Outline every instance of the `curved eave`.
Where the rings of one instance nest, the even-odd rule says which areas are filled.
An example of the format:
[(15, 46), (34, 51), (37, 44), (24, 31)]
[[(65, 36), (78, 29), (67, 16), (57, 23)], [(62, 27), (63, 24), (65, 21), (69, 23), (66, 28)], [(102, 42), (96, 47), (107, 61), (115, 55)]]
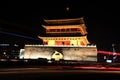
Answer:
[(82, 35), (88, 34), (87, 33), (85, 24), (80, 24), (78, 25), (63, 25), (51, 26), (41, 25), (46, 29), (59, 29), (72, 28), (80, 28), (81, 31), (80, 31)]
[(51, 21), (66, 21), (75, 20), (79, 20), (83, 19), (81, 20), (85, 19), (82, 17), (81, 18), (77, 18), (67, 19), (53, 19), (51, 20), (43, 19), (48, 22)]
[(80, 36), (70, 37), (46, 37), (38, 36), (38, 38), (43, 39), (56, 38), (83, 38), (87, 39), (87, 36), (82, 36), (78, 37)]
[(87, 27), (83, 24), (78, 24), (80, 25), (51, 25), (53, 26), (47, 25), (41, 25), (46, 29), (50, 29), (63, 28), (79, 28), (80, 27), (85, 28)]
[(58, 19), (48, 20), (44, 19), (45, 22), (49, 24), (52, 24), (60, 22), (65, 23), (69, 23), (77, 21), (83, 22), (84, 24), (84, 18), (82, 16), (81, 18), (77, 18), (67, 19)]

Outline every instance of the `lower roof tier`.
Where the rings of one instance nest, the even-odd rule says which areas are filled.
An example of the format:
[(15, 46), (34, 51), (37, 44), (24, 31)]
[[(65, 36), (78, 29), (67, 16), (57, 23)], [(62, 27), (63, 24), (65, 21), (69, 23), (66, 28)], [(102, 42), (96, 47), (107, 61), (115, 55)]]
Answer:
[(43, 40), (43, 44), (48, 45), (88, 45), (89, 43), (88, 39), (87, 41), (87, 36), (75, 37), (44, 37), (38, 36), (39, 38)]
[(81, 24), (79, 25), (61, 25), (51, 26), (47, 26), (43, 25), (43, 26), (46, 30), (46, 33), (50, 34), (52, 33), (56, 34), (55, 33), (63, 34), (61, 33), (81, 33), (83, 35), (87, 34), (86, 28), (85, 24)]

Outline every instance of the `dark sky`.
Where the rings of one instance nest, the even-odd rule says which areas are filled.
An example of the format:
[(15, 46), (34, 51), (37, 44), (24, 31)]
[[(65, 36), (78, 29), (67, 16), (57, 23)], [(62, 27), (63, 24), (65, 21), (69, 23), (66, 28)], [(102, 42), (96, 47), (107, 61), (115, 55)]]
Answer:
[[(120, 44), (119, 24), (119, 18), (120, 16), (118, 12), (119, 12), (119, 6), (118, 2), (109, 1), (105, 2), (105, 0), (99, 0), (101, 1), (95, 0), (97, 1), (86, 0), (80, 1), (82, 0), (38, 0), (30, 0), (32, 1), (24, 0), (10, 0), (7, 2), (5, 1), (0, 4), (2, 4), (0, 7), (0, 25), (1, 23), (0, 29), (1, 31), (13, 33), (27, 36), (34, 37), (38, 37), (36, 36), (42, 34), (43, 30), (42, 31), (41, 24), (43, 23), (43, 19), (52, 19), (71, 18), (84, 17), (87, 29), (88, 35), (88, 40), (92, 43), (93, 43), (97, 44), (99, 48), (110, 47), (112, 43), (119, 44)], [(66, 11), (66, 8), (68, 5), (70, 9), (69, 11), (70, 12)], [(3, 33), (2, 34), (3, 36)]]

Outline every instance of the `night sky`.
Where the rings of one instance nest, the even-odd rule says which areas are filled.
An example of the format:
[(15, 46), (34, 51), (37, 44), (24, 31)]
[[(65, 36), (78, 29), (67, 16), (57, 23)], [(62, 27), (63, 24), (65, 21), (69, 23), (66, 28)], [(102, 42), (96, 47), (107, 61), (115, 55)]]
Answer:
[[(44, 32), (41, 26), (42, 22), (43, 24), (43, 19), (56, 19), (69, 18), (73, 18), (84, 17), (86, 26), (87, 27), (88, 37), (89, 42), (90, 42), (97, 45), (98, 47), (98, 49), (103, 49), (108, 50), (111, 48), (111, 44), (113, 43), (117, 45), (119, 45), (120, 44), (119, 24), (119, 4), (117, 4), (118, 2), (109, 1), (107, 2), (100, 0), (101, 1), (95, 0), (97, 1), (86, 0), (80, 1), (82, 0), (38, 0), (34, 1), (16, 0), (12, 1), (10, 0), (7, 2), (2, 2), (0, 8), (0, 33), (1, 31), (0, 36), (2, 33), (2, 37), (3, 39), (1, 41), (5, 39), (4, 37), (9, 35), (11, 37), (14, 35), (11, 35), (3, 33), (3, 32), (19, 34), (19, 35), (28, 36), (36, 39), (37, 37), (37, 35), (43, 35), (42, 33)], [(69, 11), (66, 10), (66, 7), (69, 7)], [(19, 39), (20, 37), (21, 36), (16, 37)]]

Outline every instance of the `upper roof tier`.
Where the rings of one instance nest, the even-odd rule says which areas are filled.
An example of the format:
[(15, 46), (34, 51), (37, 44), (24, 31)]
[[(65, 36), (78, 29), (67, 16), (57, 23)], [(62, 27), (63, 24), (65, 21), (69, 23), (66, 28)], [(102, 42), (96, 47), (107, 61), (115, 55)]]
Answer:
[(81, 18), (77, 18), (69, 19), (60, 19), (48, 20), (44, 19), (45, 22), (49, 25), (65, 25), (69, 24), (70, 25), (75, 24), (73, 25), (78, 24), (84, 24), (84, 18), (82, 16)]

